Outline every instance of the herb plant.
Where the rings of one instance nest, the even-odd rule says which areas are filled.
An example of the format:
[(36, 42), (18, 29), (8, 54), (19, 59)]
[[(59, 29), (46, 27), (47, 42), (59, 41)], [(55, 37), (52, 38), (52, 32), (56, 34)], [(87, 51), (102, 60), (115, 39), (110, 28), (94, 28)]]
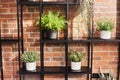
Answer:
[(111, 20), (103, 19), (96, 22), (96, 23), (99, 30), (110, 31), (114, 28), (114, 24)]
[(39, 59), (39, 55), (35, 52), (26, 52), (22, 54), (21, 57), (21, 61), (26, 62), (34, 62), (38, 60)]
[(74, 62), (81, 62), (83, 59), (85, 55), (84, 53), (79, 52), (75, 51), (71, 51), (68, 56), (69, 59)]

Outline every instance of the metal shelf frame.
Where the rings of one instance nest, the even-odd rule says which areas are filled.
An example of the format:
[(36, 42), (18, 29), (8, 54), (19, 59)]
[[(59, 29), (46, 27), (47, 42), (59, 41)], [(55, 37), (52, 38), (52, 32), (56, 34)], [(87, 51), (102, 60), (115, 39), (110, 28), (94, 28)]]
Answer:
[[(21, 62), (19, 58), (19, 70), (20, 80), (24, 80), (24, 75), (27, 74), (31, 74), (40, 75), (40, 80), (44, 80), (44, 75), (48, 74), (52, 74), (52, 75), (56, 74), (60, 74), (64, 75), (64, 79), (67, 80), (68, 80), (69, 73), (70, 74), (78, 74), (76, 75), (86, 74), (87, 80), (88, 80), (92, 79), (90, 75), (92, 75), (92, 47), (90, 46), (94, 46), (90, 44), (93, 44), (91, 40), (93, 39), (91, 38), (92, 39), (88, 38), (87, 40), (76, 40), (68, 39), (68, 23), (66, 23), (67, 28), (66, 30), (65, 39), (63, 40), (46, 40), (42, 39), (42, 31), (40, 28), (40, 35), (41, 39), (39, 40), (40, 42), (40, 54), (41, 52), (40, 57), (40, 65), (42, 65), (38, 67), (36, 71), (30, 72), (25, 70), (25, 66), (21, 65)], [(66, 2), (42, 2), (44, 1), (38, 2), (34, 2), (22, 0), (17, 0), (17, 15), (18, 31), (18, 35), (19, 39), (18, 40), (19, 57), (20, 59), (20, 54), (23, 53), (24, 53), (24, 40), (23, 23), (23, 5), (35, 5), (39, 7), (39, 16), (41, 16), (42, 15), (44, 7), (44, 5), (64, 5), (65, 9), (64, 10), (66, 14), (65, 14), (67, 22), (69, 19), (69, 6), (72, 5), (78, 5), (78, 2), (75, 2), (74, 3), (75, 0), (73, 0), (73, 2), (70, 2), (69, 1), (69, 0), (64, 1)], [(69, 43), (83, 43), (83, 42), (87, 44), (88, 55), (87, 58), (87, 66), (82, 66), (82, 70), (77, 72), (71, 70), (69, 65), (68, 64), (68, 53)], [(58, 67), (52, 66), (54, 67), (48, 66), (44, 66), (44, 44), (49, 44), (47, 43), (62, 44), (60, 43), (64, 44), (65, 48), (65, 65), (64, 67), (60, 66)], [(41, 21), (41, 17), (40, 18), (40, 23)], [(80, 0), (77, 0), (75, 1), (78, 1)], [(41, 24), (40, 27), (42, 26)], [(21, 40), (20, 38), (21, 35)]]

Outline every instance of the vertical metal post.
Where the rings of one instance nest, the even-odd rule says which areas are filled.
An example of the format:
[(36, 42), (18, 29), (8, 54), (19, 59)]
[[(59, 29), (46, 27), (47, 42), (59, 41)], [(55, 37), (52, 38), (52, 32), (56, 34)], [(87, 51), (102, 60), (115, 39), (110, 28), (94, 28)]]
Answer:
[[(67, 29), (66, 27), (66, 33), (65, 40), (66, 38), (65, 47), (65, 59), (66, 63), (65, 61), (66, 65), (65, 70), (66, 68), (65, 76), (65, 80), (68, 80), (68, 23), (66, 25)], [(66, 0), (66, 7), (65, 5), (66, 9), (65, 11), (66, 13), (66, 18), (67, 22), (69, 18), (69, 5), (68, 0)]]
[(23, 5), (20, 5), (20, 22), (21, 26), (20, 24), (21, 34), (21, 47), (22, 45), (21, 50), (22, 48), (22, 53), (24, 53), (24, 33), (23, 28), (24, 30), (23, 25)]
[(19, 3), (18, 5), (19, 0), (16, 0), (17, 4), (17, 30), (18, 34), (17, 32), (18, 36), (18, 55), (19, 67), (19, 79), (21, 80), (20, 68), (21, 68), (20, 55), (20, 24), (18, 23), (20, 23), (19, 10)]
[(93, 4), (93, 0), (92, 0), (91, 4), (92, 8), (91, 6), (92, 12), (91, 10), (92, 16), (92, 32), (91, 45), (91, 76), (90, 80), (92, 80), (92, 76), (93, 66), (93, 54), (94, 42), (94, 17)]
[(118, 47), (119, 45), (118, 52), (118, 63), (117, 76), (117, 80), (119, 80), (120, 70), (120, 42), (119, 44)]
[(87, 43), (88, 49), (88, 58), (87, 62), (88, 60), (87, 66), (88, 64), (87, 70), (88, 68), (87, 79), (88, 80), (89, 80), (90, 76), (89, 77), (90, 68), (90, 64), (91, 66), (90, 61), (90, 49), (91, 51), (90, 47), (91, 49), (90, 45), (91, 47), (90, 42)]
[[(19, 37), (19, 45), (20, 51), (19, 52), (19, 56), (20, 58), (20, 54), (23, 53), (24, 53), (24, 32), (23, 28), (24, 30), (23, 25), (23, 6), (24, 5), (20, 4), (20, 11), (19, 9), (20, 12), (19, 17), (20, 15), (19, 20), (20, 18), (19, 22), (20, 20), (19, 25), (19, 35), (18, 33)], [(21, 77), (21, 73), (20, 72), (20, 77), (23, 79), (21, 80), (25, 80), (24, 79), (24, 75), (22, 75), (23, 77)], [(25, 66), (22, 62), (22, 68), (25, 68)], [(21, 60), (20, 63), (21, 65)], [(21, 37), (21, 41), (20, 39)], [(21, 69), (21, 66), (20, 67)]]
[(43, 11), (43, 0), (42, 1), (40, 4), (40, 10), (39, 8), (40, 15), (39, 13), (40, 19), (40, 52), (41, 56), (40, 54), (41, 62), (40, 60), (41, 64), (41, 71), (40, 69), (41, 73), (40, 71), (41, 79), (39, 80), (44, 80), (44, 43), (42, 42), (43, 38), (42, 40), (43, 36), (42, 38), (42, 31), (41, 27), (42, 27), (41, 23), (41, 19)]

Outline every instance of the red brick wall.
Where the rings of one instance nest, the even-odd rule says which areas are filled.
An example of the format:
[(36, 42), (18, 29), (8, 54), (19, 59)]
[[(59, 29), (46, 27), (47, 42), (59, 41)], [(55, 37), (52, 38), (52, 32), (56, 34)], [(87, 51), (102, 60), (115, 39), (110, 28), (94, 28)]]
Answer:
[[(107, 43), (101, 42), (103, 43), (95, 43), (94, 46), (94, 55), (93, 68), (93, 72), (99, 72), (99, 68), (101, 67), (104, 72), (108, 72), (110, 71), (114, 73), (115, 77), (117, 76), (117, 72), (118, 52), (118, 44), (116, 43)], [(24, 42), (25, 50), (37, 51), (39, 54), (39, 48), (40, 50), (39, 43), (39, 36), (38, 27), (35, 27), (34, 24), (35, 20), (37, 17), (39, 13), (38, 12), (38, 8), (33, 6), (24, 6)], [(0, 25), (2, 33), (2, 37), (17, 37), (17, 32), (16, 9), (16, 0), (1, 0), (0, 7)], [(17, 44), (15, 43), (3, 43), (2, 47), (3, 55), (3, 64), (4, 76), (5, 80), (19, 80), (19, 76), (17, 72), (18, 70), (18, 62), (17, 57), (18, 59)], [(120, 8), (119, 6), (117, 11), (117, 0), (95, 0), (94, 5), (94, 20), (105, 17), (114, 20), (117, 25), (116, 26), (112, 33), (112, 36), (115, 37), (116, 35), (119, 36), (119, 15), (120, 17), (119, 12)], [(58, 44), (60, 45), (52, 44), (46, 44), (44, 49), (45, 51), (45, 65), (48, 66), (48, 65), (51, 66), (57, 65), (58, 66), (62, 66), (65, 64), (64, 59), (65, 61), (64, 55), (64, 51), (65, 49), (64, 44)], [(70, 15), (69, 26), (70, 28), (78, 26), (79, 20), (73, 12), (77, 11), (75, 6), (71, 6), (70, 9)], [(86, 53), (87, 49), (87, 44), (70, 44), (69, 46), (69, 50), (77, 50), (82, 51)], [(57, 75), (59, 76), (53, 75), (46, 75), (45, 78), (45, 80), (63, 80), (64, 76), (65, 75)], [(47, 10), (51, 10), (58, 11), (58, 10), (62, 12), (62, 14), (66, 14), (65, 13), (63, 10), (64, 7), (58, 6), (54, 5), (56, 6), (45, 7), (45, 11)], [(86, 75), (78, 76), (74, 76), (70, 75), (70, 80), (82, 80), (80, 79), (85, 80)], [(39, 80), (39, 76), (28, 75), (24, 77), (28, 79), (25, 80)], [(88, 33), (84, 32), (86, 28), (82, 27), (80, 28), (82, 28), (81, 32), (79, 37), (82, 38)], [(77, 35), (72, 34), (72, 30), (74, 33), (74, 30), (69, 29), (69, 37), (72, 37)], [(86, 65), (86, 60), (84, 60), (82, 64), (82, 65)], [(39, 60), (37, 63), (38, 63), (39, 66)], [(58, 36), (61, 37), (61, 35)]]

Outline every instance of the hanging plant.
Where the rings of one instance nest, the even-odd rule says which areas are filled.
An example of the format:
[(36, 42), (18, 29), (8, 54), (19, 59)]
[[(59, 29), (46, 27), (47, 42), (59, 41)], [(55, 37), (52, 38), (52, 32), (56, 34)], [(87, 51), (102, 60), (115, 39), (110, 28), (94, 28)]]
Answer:
[[(77, 14), (79, 18), (79, 21), (78, 26), (83, 27), (82, 26), (86, 28), (86, 33), (85, 34), (87, 35), (91, 33), (90, 31), (92, 30), (90, 30), (91, 24), (92, 20), (91, 22), (92, 18), (93, 12), (93, 3), (92, 5), (93, 0), (78, 0), (79, 4), (77, 7), (78, 9)], [(78, 32), (80, 32), (80, 29), (82, 29), (78, 27)]]

